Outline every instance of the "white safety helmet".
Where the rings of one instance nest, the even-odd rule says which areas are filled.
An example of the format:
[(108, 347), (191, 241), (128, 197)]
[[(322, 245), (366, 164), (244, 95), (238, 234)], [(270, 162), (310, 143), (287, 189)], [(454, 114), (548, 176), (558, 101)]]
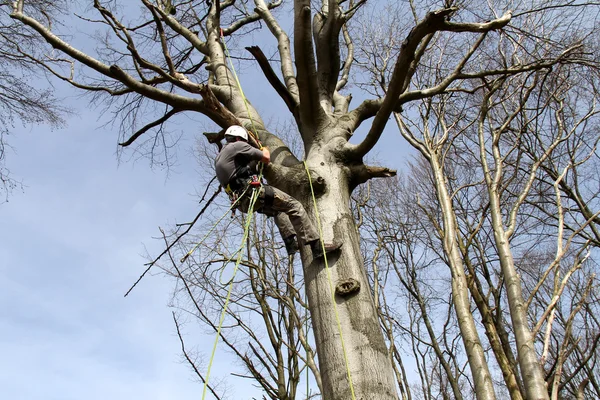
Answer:
[(248, 134), (247, 130), (243, 127), (238, 125), (233, 125), (228, 128), (225, 133), (225, 137), (226, 136), (240, 137), (246, 141), (248, 141)]

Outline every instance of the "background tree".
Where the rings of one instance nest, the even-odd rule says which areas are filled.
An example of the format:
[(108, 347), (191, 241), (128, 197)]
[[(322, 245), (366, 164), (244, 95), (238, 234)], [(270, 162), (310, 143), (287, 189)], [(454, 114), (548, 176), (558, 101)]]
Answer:
[[(524, 309), (520, 283), (511, 258), (509, 239), (517, 227), (522, 229), (527, 220), (520, 217), (519, 208), (526, 199), (539, 167), (552, 154), (560, 154), (556, 147), (569, 140), (582, 125), (587, 125), (595, 115), (594, 106), (590, 109), (581, 98), (589, 100), (595, 96), (594, 88), (590, 98), (587, 87), (574, 89), (571, 85), (573, 76), (580, 76), (584, 69), (588, 75), (586, 81), (593, 89), (597, 70), (592, 63), (583, 68), (575, 58), (569, 61), (561, 59), (568, 52), (585, 53), (583, 39), (592, 23), (582, 18), (566, 36), (557, 27), (566, 18), (572, 17), (570, 10), (560, 17), (552, 11), (540, 11), (535, 17), (524, 19), (522, 25), (514, 19), (499, 37), (491, 53), (484, 47), (495, 40), (473, 42), (472, 51), (483, 46), (482, 52), (476, 56), (485, 69), (491, 71), (509, 64), (508, 58), (522, 60), (519, 66), (525, 73), (512, 76), (501, 75), (495, 80), (483, 73), (478, 75), (482, 82), (468, 81), (452, 89), (452, 93), (412, 104), (406, 111), (414, 110), (418, 118), (395, 115), (404, 136), (428, 161), (441, 215), (438, 228), (449, 265), (454, 266), (453, 282), (467, 280), (461, 276), (463, 270), (469, 273), (469, 262), (463, 258), (474, 237), (457, 238), (458, 221), (451, 198), (468, 192), (464, 197), (471, 203), (477, 194), (465, 189), (478, 186), (476, 181), (456, 186), (457, 158), (449, 155), (456, 154), (464, 160), (476, 143), (457, 147), (456, 141), (470, 142), (473, 132), (472, 125), (479, 126), (481, 155), (470, 158), (470, 162), (482, 163), (485, 173), (475, 175), (488, 183), (487, 207), (494, 224), (492, 231), (507, 284), (508, 299), (519, 351), (517, 359), (520, 363), (524, 388), (528, 398), (547, 398), (546, 384), (538, 359)], [(435, 57), (422, 59), (432, 67), (420, 76), (425, 85), (434, 85), (444, 78), (438, 73), (454, 55), (455, 45), (434, 37), (440, 51)], [(382, 93), (386, 93), (389, 71), (385, 69), (387, 53), (373, 52), (367, 44), (363, 50), (376, 61), (365, 67), (372, 75), (371, 84)], [(548, 125), (548, 115), (554, 115), (552, 100), (561, 99), (572, 90), (574, 96), (569, 98), (573, 108), (584, 106), (588, 111), (576, 118), (572, 112), (566, 118), (559, 111), (555, 117), (557, 126)], [(491, 103), (498, 110), (490, 116), (486, 105), (479, 117), (470, 113), (480, 100), (474, 93), (486, 94), (491, 88), (491, 93), (501, 88), (506, 97), (496, 98)], [(504, 360), (500, 365), (512, 397), (519, 398), (519, 381)], [(546, 21), (545, 27), (559, 34), (553, 41), (526, 33), (542, 20)], [(537, 146), (530, 167), (526, 164), (521, 147), (534, 142)], [(561, 234), (553, 266), (563, 263), (567, 254)], [(471, 286), (473, 298), (478, 305), (485, 322), (488, 313), (483, 307), (479, 288)], [(465, 321), (459, 319), (459, 324), (469, 327), (468, 331), (473, 332), (474, 324), (469, 318), (468, 304), (463, 299)], [(500, 197), (507, 195), (503, 185), (509, 185), (514, 204), (501, 206)], [(490, 343), (500, 361), (504, 359), (497, 338), (490, 337)], [(468, 68), (458, 63), (460, 67), (454, 73), (469, 75)], [(495, 334), (493, 324), (485, 323), (488, 336)], [(452, 291), (467, 297), (464, 282), (460, 289)], [(479, 344), (478, 338), (474, 335), (466, 343)], [(487, 155), (495, 160), (493, 167), (488, 166)], [(530, 103), (527, 98), (535, 91), (539, 91)], [(562, 208), (560, 204), (553, 211), (560, 216)], [(572, 267), (576, 270), (581, 267), (579, 258)], [(461, 314), (460, 305), (455, 303), (457, 315)], [(566, 119), (574, 125), (564, 129)], [(518, 39), (518, 47), (507, 44)], [(478, 358), (485, 366), (485, 360), (480, 353)], [(491, 140), (486, 136), (488, 129), (492, 135)], [(573, 237), (566, 240), (568, 249)], [(476, 217), (470, 209), (469, 219)], [(511, 34), (511, 29), (518, 26), (518, 30)], [(582, 221), (585, 228), (591, 221)], [(533, 60), (528, 66), (522, 61)], [(512, 171), (505, 175), (504, 167)], [(598, 139), (591, 137), (592, 144)], [(505, 129), (515, 134), (506, 134)], [(504, 49), (496, 54), (497, 48)], [(576, 143), (583, 143), (580, 137)], [(477, 364), (471, 360), (471, 367)]]
[[(569, 241), (592, 226), (589, 216), (563, 240), (563, 218), (553, 221), (559, 250), (565, 250), (548, 264), (538, 263), (541, 276), (528, 294), (537, 299), (552, 272), (555, 278), (552, 301), (541, 301), (534, 327), (522, 284), (517, 280), (514, 236), (533, 221), (523, 211), (539, 170), (564, 142), (551, 135), (540, 140), (536, 128), (561, 100), (560, 80), (548, 74), (558, 68), (557, 78), (579, 68), (594, 72), (596, 64), (589, 38), (595, 22), (585, 18), (596, 5), (563, 1), (523, 3), (518, 10), (508, 10), (508, 5), (442, 2), (398, 4), (386, 14), (395, 18), (390, 26), (380, 24), (387, 36), (382, 42), (362, 34), (356, 16), (384, 5), (380, 1), (347, 1), (192, 1), (179, 4), (142, 0), (140, 10), (112, 1), (95, 1), (83, 21), (102, 28), (96, 50), (80, 49), (27, 9), (28, 1), (16, 1), (11, 16), (43, 37), (57, 52), (31, 58), (57, 77), (94, 95), (93, 100), (106, 100), (120, 122), (123, 147), (138, 143), (152, 158), (170, 149), (167, 124), (183, 112), (204, 114), (221, 129), (239, 123), (254, 131), (271, 150), (273, 163), (265, 172), (270, 183), (293, 194), (314, 214), (307, 176), (299, 156), (267, 125), (238, 87), (222, 41), (237, 51), (239, 37), (264, 23), (277, 43), (276, 61), (271, 63), (257, 45), (247, 48), (292, 115), (317, 195), (316, 203), (324, 228), (324, 239), (345, 242), (340, 254), (329, 260), (335, 286), (352, 279), (361, 289), (351, 296), (332, 296), (326, 270), (320, 261), (314, 261), (307, 246), (302, 249), (302, 284), (289, 277), (301, 275), (281, 262), (275, 252), (260, 247), (246, 253), (247, 276), (236, 283), (239, 295), (229, 317), (247, 335), (254, 330), (240, 317), (247, 309), (262, 317), (270, 348), (254, 346), (261, 340), (251, 335), (248, 347), (237, 355), (271, 398), (293, 398), (297, 390), (300, 345), (310, 352), (303, 361), (311, 368), (324, 399), (351, 399), (350, 376), (356, 398), (385, 398), (411, 397), (410, 379), (404, 371), (398, 331), (406, 335), (419, 364), (423, 398), (474, 395), (479, 399), (494, 399), (499, 391), (494, 374), (497, 364), (489, 364), (488, 341), (512, 397), (546, 398), (545, 381), (555, 397), (561, 389), (563, 363), (573, 354), (572, 326), (589, 300), (594, 281), (584, 279), (584, 296), (575, 299), (562, 327), (563, 344), (552, 351), (556, 358), (551, 380), (536, 353), (537, 324), (553, 326), (548, 319), (565, 292), (564, 277), (587, 263), (585, 245), (574, 249)], [(354, 188), (376, 177), (391, 177), (395, 171), (368, 165), (363, 161), (380, 139), (389, 118), (394, 113), (405, 138), (430, 162), (422, 179), (415, 183), (428, 197), (410, 197), (424, 219), (412, 225), (432, 228), (407, 241), (409, 229), (388, 224), (396, 235), (381, 241), (378, 228), (369, 276), (360, 252), (361, 244), (350, 201)], [(222, 304), (223, 295), (213, 269), (215, 253), (211, 253), (212, 262), (198, 256), (181, 270), (176, 264), (162, 266), (180, 279), (195, 317), (214, 330), (214, 317), (206, 310)], [(409, 324), (394, 317), (395, 307), (382, 280), (380, 253), (395, 256), (386, 258), (407, 298)], [(304, 284), (319, 368), (312, 362), (310, 340), (301, 338), (302, 306), (297, 293)], [(293, 53), (289, 37), (276, 17), (278, 10), (293, 12)], [(372, 95), (351, 110), (352, 77)], [(438, 273), (440, 264), (450, 268), (438, 287), (423, 286), (424, 273)], [(221, 246), (236, 238), (230, 230), (213, 248), (222, 263), (229, 249)], [(518, 143), (531, 136), (533, 157), (525, 158)], [(369, 120), (365, 136), (357, 145), (350, 142), (352, 135)], [(558, 178), (541, 193), (562, 193)], [(442, 319), (430, 318), (435, 304), (444, 305)], [(560, 200), (553, 201), (545, 213), (564, 209)], [(474, 303), (483, 317), (482, 327), (471, 312)], [(583, 361), (596, 350), (593, 346), (581, 348)], [(585, 361), (568, 374), (572, 379), (588, 365)], [(176, 247), (169, 245), (165, 253), (177, 260)], [(334, 301), (339, 309), (341, 332), (337, 328)], [(357, 76), (350, 72), (354, 61), (362, 69)], [(532, 112), (528, 102), (532, 94), (538, 101)], [(506, 324), (504, 309), (509, 308), (512, 324)], [(240, 343), (228, 342), (232, 349), (240, 349)], [(206, 136), (217, 143), (221, 134)], [(577, 127), (567, 116), (562, 123)], [(565, 135), (550, 125), (548, 132)], [(278, 65), (281, 79), (272, 67)]]

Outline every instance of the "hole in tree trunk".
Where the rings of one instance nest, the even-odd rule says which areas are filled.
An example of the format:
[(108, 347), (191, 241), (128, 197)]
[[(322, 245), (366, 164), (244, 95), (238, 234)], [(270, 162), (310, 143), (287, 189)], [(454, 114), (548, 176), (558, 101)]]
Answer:
[(360, 284), (356, 279), (350, 278), (345, 280), (339, 281), (336, 286), (335, 293), (340, 296), (345, 298), (357, 293), (360, 291)]

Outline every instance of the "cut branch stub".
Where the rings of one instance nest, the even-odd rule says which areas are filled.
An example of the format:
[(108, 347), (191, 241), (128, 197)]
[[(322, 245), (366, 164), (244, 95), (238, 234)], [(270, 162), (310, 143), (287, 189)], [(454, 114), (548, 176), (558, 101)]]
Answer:
[(335, 288), (335, 292), (338, 296), (346, 298), (359, 292), (360, 290), (360, 282), (352, 278), (339, 281)]
[(218, 132), (204, 132), (203, 134), (207, 140), (210, 144), (216, 144), (218, 147), (220, 152), (221, 148), (222, 150), (223, 145), (221, 141), (224, 137), (224, 133), (225, 131), (224, 129)]
[(350, 187), (353, 188), (370, 180), (374, 178), (386, 178), (393, 177), (397, 175), (397, 171), (386, 167), (373, 166), (369, 166), (362, 164), (358, 164), (360, 165), (355, 165), (350, 168), (351, 173), (350, 178)]

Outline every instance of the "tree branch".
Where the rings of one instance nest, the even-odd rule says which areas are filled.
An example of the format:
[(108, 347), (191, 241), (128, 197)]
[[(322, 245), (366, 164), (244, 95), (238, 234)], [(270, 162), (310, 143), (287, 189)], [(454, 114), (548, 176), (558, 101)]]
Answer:
[[(12, 12), (11, 17), (18, 20), (38, 32), (49, 44), (78, 61), (105, 76), (118, 80), (130, 89), (150, 99), (167, 104), (174, 108), (199, 112), (204, 114), (220, 125), (223, 126), (227, 124), (227, 116), (212, 109), (205, 107), (204, 102), (198, 99), (186, 97), (162, 90), (150, 85), (137, 80), (116, 65), (109, 66), (69, 45), (50, 31), (36, 20), (18, 12)], [(195, 85), (202, 95), (207, 89), (202, 85)]]
[(455, 8), (451, 8), (428, 13), (425, 18), (414, 27), (402, 44), (400, 52), (398, 56), (387, 92), (376, 115), (370, 130), (363, 142), (355, 146), (349, 145), (347, 146), (350, 153), (356, 158), (360, 158), (368, 153), (378, 141), (388, 120), (396, 105), (398, 97), (401, 93), (407, 77), (407, 73), (414, 59), (417, 48), (422, 39), (431, 33), (442, 29), (446, 17), (455, 11)]
[[(172, 313), (173, 320), (175, 324), (178, 337), (180, 341), (181, 346), (181, 350), (187, 362), (191, 366), (195, 373), (200, 379), (203, 384), (206, 382), (205, 378), (202, 374), (198, 369), (194, 362), (189, 355), (185, 347), (184, 341), (180, 330), (180, 326), (178, 322), (174, 311)], [(220, 400), (221, 398), (210, 384), (207, 383), (207, 387), (216, 399)]]
[(316, 14), (314, 18), (313, 27), (316, 48), (319, 95), (319, 100), (326, 113), (329, 113), (331, 109), (333, 96), (336, 86), (340, 69), (340, 59), (339, 34), (344, 21), (337, 0), (323, 0), (323, 7), (322, 12)]
[(336, 85), (335, 91), (338, 91), (345, 87), (348, 81), (349, 76), (351, 67), (354, 59), (354, 44), (345, 24), (342, 29), (344, 40), (348, 51), (347, 56), (342, 69), (342, 73), (340, 78)]
[(256, 10), (261, 16), (264, 21), (271, 32), (277, 40), (278, 44), (278, 49), (281, 61), (281, 70), (284, 81), (290, 94), (294, 99), (296, 104), (299, 104), (299, 91), (296, 79), (291, 52), (289, 38), (285, 31), (283, 30), (266, 5), (263, 0), (254, 0), (257, 5)]
[(125, 147), (130, 145), (143, 134), (149, 130), (157, 126), (161, 125), (165, 122), (171, 117), (181, 111), (177, 109), (172, 109), (160, 118), (146, 125), (142, 128), (133, 134), (127, 141), (119, 143), (120, 146)]
[(11, 18), (18, 20), (36, 31), (53, 47), (65, 53), (98, 72), (107, 76), (112, 77), (109, 66), (89, 56), (73, 47), (65, 42), (36, 20), (30, 17), (25, 16), (19, 8), (15, 8), (10, 15)]
[(286, 87), (277, 76), (271, 67), (266, 57), (259, 46), (250, 46), (246, 48), (254, 57), (257, 61), (266, 78), (283, 100), (292, 114), (293, 114), (297, 121), (299, 120), (298, 109), (297, 111), (298, 104), (295, 98), (290, 93)]
[(240, 120), (234, 114), (221, 104), (211, 89), (211, 85), (204, 85), (201, 89), (200, 93), (203, 98), (206, 105), (205, 110), (215, 117), (211, 117), (211, 119), (219, 124), (222, 128), (226, 128), (232, 125), (241, 125)]
[(512, 11), (507, 11), (503, 16), (497, 19), (484, 23), (455, 23), (447, 21), (444, 21), (444, 25), (441, 30), (445, 31), (456, 32), (488, 32), (494, 30), (500, 29), (507, 25), (510, 21), (512, 17)]
[[(231, 35), (238, 30), (244, 26), (256, 21), (260, 20), (262, 17), (261, 13), (257, 10), (255, 10), (255, 13), (250, 14), (243, 18), (236, 21), (232, 23), (229, 27), (223, 28), (223, 36), (227, 36)], [(276, 0), (265, 6), (269, 10), (273, 9), (281, 5), (283, 0)]]
[(142, 0), (144, 5), (149, 8), (153, 8), (161, 17), (164, 22), (172, 29), (176, 32), (183, 36), (192, 46), (200, 52), (206, 55), (208, 51), (206, 43), (201, 40), (198, 35), (182, 25), (173, 17), (170, 14), (166, 13), (161, 9), (155, 6), (147, 0)]
[[(419, 44), (428, 35), (434, 32), (447, 30), (458, 32), (468, 31), (477, 32), (485, 32), (505, 26), (510, 20), (510, 12), (502, 17), (487, 23), (477, 24), (459, 24), (447, 22), (447, 17), (457, 10), (453, 7), (429, 13), (426, 17), (413, 28), (403, 43), (397, 60), (387, 92), (376, 115), (370, 130), (363, 142), (354, 146), (350, 145), (346, 146), (349, 154), (354, 158), (359, 158), (367, 154), (378, 141), (392, 112), (396, 110), (399, 105), (399, 97), (404, 90), (406, 81)], [(446, 78), (441, 86), (442, 92), (455, 78), (470, 55), (466, 56), (451, 75)], [(472, 47), (470, 54), (474, 51)]]
[(355, 187), (361, 184), (366, 182), (371, 179), (376, 178), (386, 178), (396, 176), (397, 172), (396, 170), (390, 169), (385, 167), (362, 165), (357, 165), (350, 168), (351, 174), (351, 187)]
[[(184, 236), (192, 229), (195, 224), (205, 211), (212, 203), (216, 197), (221, 191), (221, 187), (220, 185), (202, 209), (196, 216), (193, 221), (187, 224), (188, 228), (184, 232), (177, 236), (175, 240), (171, 244), (167, 243), (167, 248), (157, 257), (151, 262), (146, 264), (147, 268), (125, 294), (124, 297), (127, 297), (129, 294), (137, 285), (149, 271), (165, 254), (169, 253), (172, 247)], [(214, 177), (209, 183), (206, 190), (204, 195), (205, 195), (210, 185), (215, 179)], [(163, 237), (166, 243), (166, 238), (163, 232)]]
[[(317, 80), (317, 69), (314, 54), (314, 48), (311, 35), (311, 13), (310, 0), (295, 0), (294, 5), (294, 44), (300, 100), (300, 112), (301, 128), (306, 131), (301, 132), (304, 136), (307, 132), (314, 131), (319, 121), (323, 121), (326, 117), (325, 113), (319, 103), (319, 94)], [(306, 144), (311, 139), (304, 137)]]

